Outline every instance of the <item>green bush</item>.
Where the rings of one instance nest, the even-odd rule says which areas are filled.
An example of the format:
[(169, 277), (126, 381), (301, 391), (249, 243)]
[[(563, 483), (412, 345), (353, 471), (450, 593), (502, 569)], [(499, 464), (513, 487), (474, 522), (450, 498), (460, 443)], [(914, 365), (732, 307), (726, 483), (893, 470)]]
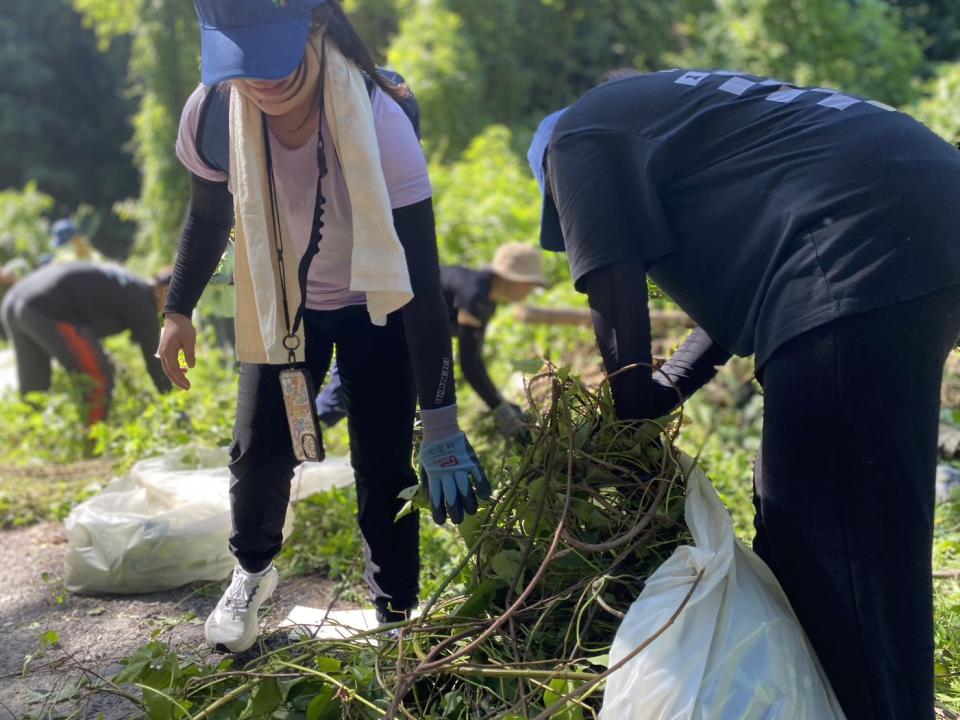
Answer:
[(237, 377), (232, 360), (208, 342), (196, 368), (189, 372), (193, 388), (189, 393), (177, 390), (165, 395), (158, 394), (147, 376), (139, 348), (124, 335), (107, 339), (105, 346), (115, 367), (115, 383), (108, 420), (88, 430), (83, 425), (84, 410), (82, 403), (85, 377), (70, 375), (55, 367), (53, 389), (48, 393), (35, 393), (22, 400), (12, 392), (0, 399), (0, 465), (24, 465), (46, 463), (70, 463), (93, 457), (109, 457), (117, 460), (119, 469), (124, 470), (137, 460), (163, 450), (191, 442), (214, 447), (229, 444), (235, 411)]
[(458, 148), (485, 125), (483, 98), (479, 90), (480, 66), (476, 55), (470, 46), (468, 36), (462, 32), (462, 22), (459, 16), (445, 7), (441, 0), (417, 0), (401, 18), (398, 32), (387, 54), (388, 65), (397, 69), (411, 85), (420, 105), (423, 135), (426, 145), (443, 153), (449, 145)]
[(895, 105), (908, 103), (915, 95), (913, 78), (920, 68), (923, 60), (918, 31), (904, 29), (899, 12), (884, 0), (863, 0), (854, 3), (831, 0), (715, 0), (709, 12), (689, 17), (683, 28), (689, 46), (676, 59), (687, 66), (727, 68), (775, 77), (805, 85), (825, 85), (864, 95)]
[(960, 143), (960, 63), (947, 63), (937, 67), (935, 76), (925, 85), (925, 96), (910, 108), (911, 114), (950, 143)]
[(438, 242), (443, 263), (480, 267), (490, 262), (498, 246), (508, 242), (536, 243), (539, 231), (540, 213), (540, 191), (525, 163), (511, 149), (512, 133), (506, 126), (495, 125), (487, 128), (473, 139), (461, 156), (448, 164), (432, 161), (430, 171), (434, 192)]
[(37, 190), (36, 183), (30, 182), (22, 190), (10, 189), (0, 191), (0, 265), (13, 257), (23, 258), (33, 266), (39, 257), (48, 249), (50, 244), (48, 215), (53, 210), (53, 198)]

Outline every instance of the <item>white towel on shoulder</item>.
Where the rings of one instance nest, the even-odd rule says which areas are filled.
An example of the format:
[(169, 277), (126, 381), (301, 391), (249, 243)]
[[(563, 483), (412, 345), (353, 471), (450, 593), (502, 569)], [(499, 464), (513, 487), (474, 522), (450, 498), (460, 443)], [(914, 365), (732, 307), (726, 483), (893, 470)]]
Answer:
[[(413, 297), (404, 251), (395, 231), (369, 95), (359, 69), (333, 44), (313, 35), (309, 47), (320, 56), (325, 51), (324, 112), (341, 166), (351, 203), (353, 243), (350, 290), (366, 292), (369, 317), (374, 325), (384, 325), (388, 314), (406, 305)], [(237, 352), (241, 361), (276, 364), (286, 363), (290, 357), (284, 342), (286, 331), (280, 287), (261, 115), (258, 106), (239, 92), (230, 93), (230, 184), (235, 206), (237, 313)], [(279, 221), (283, 242), (287, 297), (291, 323), (301, 300), (297, 272), (300, 259), (293, 250), (287, 220), (280, 212)], [(294, 359), (303, 362), (305, 345), (301, 326)]]

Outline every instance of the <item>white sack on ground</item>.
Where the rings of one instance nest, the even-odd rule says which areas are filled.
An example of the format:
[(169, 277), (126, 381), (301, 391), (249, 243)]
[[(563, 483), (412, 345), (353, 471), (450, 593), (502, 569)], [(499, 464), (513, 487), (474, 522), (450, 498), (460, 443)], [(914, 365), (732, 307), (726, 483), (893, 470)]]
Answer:
[(822, 669), (776, 578), (762, 560), (734, 538), (730, 516), (703, 471), (690, 467), (684, 516), (696, 544), (681, 547), (651, 576), (639, 598), (633, 603), (616, 635), (610, 655), (611, 667), (662, 628), (681, 605), (702, 570), (702, 578), (676, 621), (639, 654), (609, 677), (600, 720), (843, 720), (843, 714)]
[[(64, 585), (72, 592), (132, 594), (166, 590), (196, 581), (226, 579), (235, 564), (227, 546), (231, 528), (228, 490), (230, 477), (226, 450), (187, 446), (135, 464), (127, 476), (113, 481), (103, 492), (75, 507), (65, 522), (68, 544)], [(329, 457), (322, 463), (306, 463), (298, 468), (292, 484), (292, 500), (298, 500), (318, 492), (352, 484), (354, 475), (346, 458)], [(292, 509), (287, 514), (284, 536), (288, 537), (293, 522)]]

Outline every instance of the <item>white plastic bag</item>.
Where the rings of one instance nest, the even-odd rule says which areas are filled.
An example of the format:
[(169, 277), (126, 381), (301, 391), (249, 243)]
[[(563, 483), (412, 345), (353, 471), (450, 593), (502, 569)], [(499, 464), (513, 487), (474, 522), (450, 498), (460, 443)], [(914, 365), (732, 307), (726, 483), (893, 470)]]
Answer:
[[(169, 589), (200, 580), (218, 580), (229, 576), (235, 562), (227, 547), (231, 530), (228, 459), (226, 450), (185, 447), (135, 464), (128, 475), (114, 481), (101, 493), (75, 507), (65, 521), (68, 543), (64, 586), (72, 592), (135, 594)], [(354, 475), (346, 458), (331, 457), (322, 463), (306, 463), (298, 468), (292, 484), (292, 501), (323, 490), (352, 484)], [(292, 511), (288, 511), (284, 532), (286, 538), (292, 527)]]
[(673, 624), (608, 679), (600, 720), (843, 720), (843, 714), (822, 669), (776, 578), (762, 560), (735, 539), (729, 514), (704, 473), (688, 457), (682, 460), (688, 473), (685, 517), (696, 545), (681, 547), (651, 576), (639, 598), (633, 603), (616, 635), (609, 659), (611, 667), (664, 627), (681, 606), (702, 571), (701, 578)]

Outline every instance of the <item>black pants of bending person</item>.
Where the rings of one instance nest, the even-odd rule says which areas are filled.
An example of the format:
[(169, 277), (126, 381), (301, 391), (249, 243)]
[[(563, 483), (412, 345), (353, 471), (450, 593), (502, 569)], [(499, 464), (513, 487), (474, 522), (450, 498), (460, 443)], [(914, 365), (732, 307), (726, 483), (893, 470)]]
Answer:
[(47, 392), (51, 388), (53, 358), (69, 372), (86, 377), (88, 386), (86, 392), (86, 423), (90, 426), (107, 418), (114, 381), (114, 375), (111, 363), (101, 348), (99, 340), (89, 328), (55, 320), (37, 309), (28, 302), (11, 294), (6, 297), (0, 308), (0, 319), (14, 345), (20, 393)]
[[(397, 493), (418, 482), (411, 465), (415, 391), (400, 314), (391, 315), (385, 328), (372, 325), (364, 307), (350, 307), (334, 311), (307, 311), (305, 315), (306, 364), (316, 384), (324, 379), (335, 345), (347, 408), (351, 456), (358, 498), (358, 518), (367, 563), (366, 576), (375, 604), (382, 609), (407, 610), (417, 603), (419, 567), (418, 517), (414, 512), (395, 522), (394, 518), (403, 505)], [(282, 366), (241, 363), (237, 415), (230, 455), (232, 524), (231, 549), (243, 568), (254, 573), (265, 567), (280, 551), (283, 525), (296, 461), (293, 453), (278, 376)]]
[(759, 373), (765, 396), (763, 442), (755, 480), (756, 550), (774, 571), (813, 644), (849, 720), (927, 720), (934, 715), (932, 575), (931, 564), (940, 390), (944, 363), (960, 332), (960, 288), (951, 288), (900, 304), (836, 321), (791, 340), (774, 353)]

